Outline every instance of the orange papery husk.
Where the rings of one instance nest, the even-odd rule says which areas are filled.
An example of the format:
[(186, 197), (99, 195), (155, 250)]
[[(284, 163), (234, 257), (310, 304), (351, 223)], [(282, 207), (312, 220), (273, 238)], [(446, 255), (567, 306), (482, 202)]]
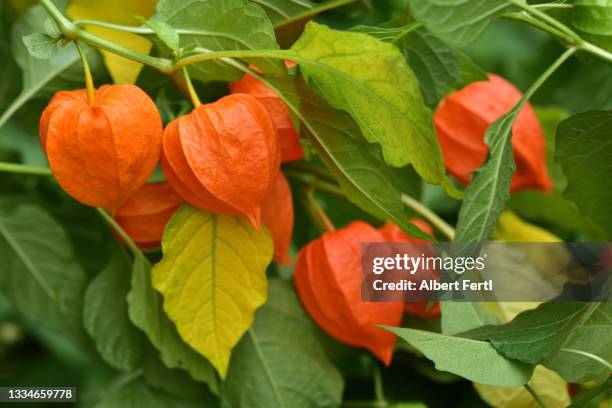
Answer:
[(182, 202), (181, 198), (167, 182), (162, 182), (158, 183), (151, 183), (143, 185), (136, 193), (129, 197), (115, 213), (115, 220), (135, 243), (142, 248), (147, 248), (158, 247), (161, 241), (166, 225), (172, 216), (180, 206)]
[(326, 233), (316, 240), (309, 243), (299, 252), (295, 270), (295, 283), (300, 299), (315, 322), (329, 334), (338, 340), (352, 346), (365, 348), (385, 364), (390, 364), (396, 339), (395, 335), (377, 326), (382, 325), (396, 326), (400, 324), (403, 312), (403, 304), (399, 302), (365, 302), (361, 300), (361, 285), (362, 279), (360, 254), (362, 242), (385, 242), (384, 236), (373, 227), (361, 221), (357, 221), (344, 228)]
[[(378, 230), (384, 235), (387, 242), (422, 243), (427, 243), (428, 241), (410, 236), (403, 231), (395, 224), (388, 222)], [(405, 312), (409, 314), (424, 318), (437, 318), (441, 315), (439, 302), (437, 302), (429, 308), (425, 300), (420, 302), (406, 302), (404, 305)], [(433, 235), (433, 229), (426, 221), (414, 218), (409, 221), (417, 226), (420, 230), (430, 235)], [(431, 277), (428, 272), (417, 271), (414, 276), (415, 280), (419, 282), (423, 279), (430, 279)], [(414, 252), (413, 256), (419, 256), (421, 253)]]
[(262, 222), (268, 229), (272, 236), (274, 244), (274, 259), (282, 264), (287, 265), (292, 261), (289, 252), (294, 223), (294, 210), (292, 196), (290, 186), (284, 174), (281, 172), (265, 200), (262, 209)]
[(201, 105), (188, 114), (171, 122), (164, 131), (163, 144), (162, 167), (167, 178), (171, 185), (184, 200), (203, 210), (223, 215), (242, 216), (250, 220), (253, 225), (259, 228), (261, 221), (261, 210), (265, 199), (274, 186), (280, 169), (280, 150), (278, 146), (278, 136), (267, 110), (253, 97), (243, 94), (227, 95), (214, 103)]
[[(231, 82), (229, 86), (232, 93), (239, 93), (251, 95), (261, 102), (268, 111), (277, 130), (281, 149), (281, 156), (282, 162), (288, 162), (303, 159), (304, 153), (299, 137), (292, 120), (289, 110), (278, 95), (269, 87), (251, 74), (245, 74), (240, 80)], [(287, 61), (286, 66), (291, 67), (296, 64)]]
[(156, 106), (146, 93), (136, 86), (128, 84), (104, 85), (95, 91), (95, 103), (89, 106), (86, 90), (66, 91), (57, 92), (43, 112), (40, 121), (40, 140), (54, 176), (65, 191), (79, 202), (90, 206), (103, 208), (113, 212), (143, 185), (153, 171), (160, 157), (162, 134), (162, 121)]
[[(511, 110), (522, 97), (522, 93), (506, 80), (496, 75), (489, 74), (489, 80), (472, 83), (463, 89), (451, 94), (443, 100), (434, 115), (435, 125), (445, 161), (447, 171), (465, 186), (470, 183), (473, 172), (483, 164), (488, 150), (484, 137), (487, 128), (496, 120)], [(526, 189), (535, 189), (547, 192), (552, 189), (552, 182), (548, 174), (545, 137), (541, 126), (530, 104), (526, 103), (515, 120), (512, 130), (512, 141), (516, 171), (511, 180), (511, 192), (513, 193)]]

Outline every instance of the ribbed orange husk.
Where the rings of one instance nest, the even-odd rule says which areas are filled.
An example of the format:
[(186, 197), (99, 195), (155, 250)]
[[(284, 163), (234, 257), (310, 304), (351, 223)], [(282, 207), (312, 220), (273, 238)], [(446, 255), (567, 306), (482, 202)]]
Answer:
[(395, 335), (378, 327), (379, 324), (396, 326), (400, 324), (403, 312), (403, 304), (398, 302), (361, 302), (361, 272), (360, 255), (362, 242), (384, 242), (385, 238), (378, 230), (363, 222), (357, 221), (342, 229), (326, 233), (321, 237), (302, 248), (298, 255), (295, 271), (295, 283), (300, 298), (306, 309), (319, 326), (336, 339), (349, 345), (366, 348), (385, 364), (390, 364), (396, 339)]
[(179, 207), (182, 202), (181, 198), (167, 182), (153, 183), (143, 185), (138, 191), (127, 199), (121, 207), (116, 211), (115, 216), (116, 221), (137, 245), (143, 248), (157, 247), (160, 243), (167, 223)]
[(280, 169), (280, 150), (278, 146), (278, 136), (268, 112), (255, 98), (242, 94), (227, 96), (213, 103), (200, 106), (190, 113), (171, 122), (164, 130), (162, 166), (168, 180), (181, 197), (191, 204), (203, 210), (225, 215), (237, 215), (246, 217), (258, 228), (261, 221), (261, 208), (266, 197), (273, 187)]
[(294, 219), (294, 212), (291, 191), (289, 184), (285, 176), (281, 172), (264, 202), (262, 209), (262, 222), (268, 229), (272, 236), (274, 244), (274, 259), (281, 263), (286, 265), (290, 263), (289, 248), (293, 231)]
[[(442, 101), (434, 116), (435, 124), (448, 172), (466, 186), (470, 181), (473, 173), (484, 161), (488, 148), (484, 141), (484, 136), (489, 125), (509, 111), (522, 97), (522, 93), (506, 80), (490, 73), (489, 80), (472, 83), (465, 88), (450, 95)], [(516, 172), (511, 179), (511, 192), (517, 192), (524, 189), (538, 189), (546, 192), (551, 190), (552, 182), (548, 174), (545, 139), (541, 126), (530, 104), (528, 102), (519, 114), (513, 126), (512, 142), (516, 167)]]
[[(400, 242), (421, 243), (425, 243), (429, 241), (410, 236), (403, 231), (395, 224), (388, 222), (378, 230), (383, 234), (388, 242)], [(404, 305), (404, 309), (406, 313), (418, 316), (424, 318), (437, 318), (441, 315), (439, 302), (436, 302), (432, 307), (428, 309), (428, 302), (423, 301), (419, 302), (406, 302)], [(409, 220), (422, 231), (430, 235), (433, 235), (433, 229), (427, 222), (422, 220), (413, 218)], [(432, 278), (429, 276), (423, 276), (419, 279), (427, 279)], [(419, 278), (419, 271), (415, 275), (417, 281)], [(415, 253), (414, 256), (419, 256), (421, 253)]]
[[(303, 149), (297, 132), (293, 124), (289, 111), (278, 95), (271, 89), (252, 75), (245, 74), (241, 80), (230, 83), (230, 89), (233, 94), (240, 93), (251, 95), (263, 104), (270, 114), (275, 127), (279, 135), (282, 162), (288, 162), (302, 159), (304, 155)], [(296, 64), (288, 63), (288, 67)]]
[(89, 107), (86, 90), (62, 91), (56, 93), (42, 114), (40, 121), (40, 139), (54, 176), (65, 191), (77, 200), (87, 205), (104, 208), (114, 212), (125, 200), (142, 186), (154, 169), (160, 157), (162, 134), (162, 122), (154, 102), (137, 86), (126, 84), (114, 85), (105, 85), (95, 91), (95, 104)]

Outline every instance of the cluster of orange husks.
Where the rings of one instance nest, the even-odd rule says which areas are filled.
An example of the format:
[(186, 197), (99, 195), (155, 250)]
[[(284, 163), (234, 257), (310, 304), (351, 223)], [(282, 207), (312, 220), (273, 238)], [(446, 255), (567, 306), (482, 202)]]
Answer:
[[(263, 223), (273, 235), (276, 260), (288, 264), (294, 217), (290, 186), (280, 170), (281, 162), (303, 159), (303, 151), (289, 112), (278, 96), (255, 77), (246, 74), (241, 80), (230, 84), (231, 94), (213, 103), (198, 106), (192, 112), (169, 123), (164, 130), (156, 105), (141, 89), (133, 85), (104, 85), (95, 92), (95, 104), (89, 105), (86, 90), (60, 91), (51, 100), (40, 119), (40, 139), (53, 173), (63, 189), (80, 202), (109, 210), (131, 238), (142, 247), (158, 246), (166, 224), (183, 200), (198, 208), (223, 215), (243, 216), (258, 228)], [(360, 242), (417, 242), (391, 223), (377, 229), (359, 220), (344, 228), (324, 234), (301, 249), (295, 266), (295, 283), (302, 302), (314, 320), (333, 337), (350, 345), (367, 348), (383, 362), (389, 363), (395, 342), (395, 335), (377, 328), (378, 324), (399, 325), (404, 311), (422, 317), (439, 317), (439, 304), (429, 309), (425, 303), (378, 303), (361, 301)], [(511, 109), (521, 96), (520, 92), (502, 78), (492, 75), (488, 81), (474, 83), (444, 99), (435, 113), (435, 123), (448, 171), (464, 185), (469, 183), (472, 172), (482, 164), (488, 151), (483, 135), (490, 124)], [(512, 192), (529, 187), (547, 191), (553, 186), (546, 170), (546, 151), (543, 133), (530, 105), (526, 104), (513, 126), (513, 143), (517, 170), (512, 179)], [(145, 184), (159, 160), (168, 182)], [(430, 225), (413, 220), (423, 231), (432, 234)]]

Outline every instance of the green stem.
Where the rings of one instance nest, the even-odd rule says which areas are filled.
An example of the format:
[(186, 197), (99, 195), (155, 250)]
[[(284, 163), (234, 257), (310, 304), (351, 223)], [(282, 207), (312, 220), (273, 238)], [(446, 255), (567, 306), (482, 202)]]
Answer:
[(121, 227), (114, 219), (111, 215), (106, 212), (106, 210), (99, 208), (95, 208), (108, 225), (121, 237), (128, 247), (134, 256), (140, 258), (149, 266), (151, 266), (149, 261), (141, 250)]
[(566, 43), (573, 41), (573, 39), (564, 33), (548, 24), (537, 19), (522, 10), (521, 12), (512, 12), (503, 14), (503, 17), (515, 20), (524, 22), (543, 31), (548, 33), (554, 37)]
[[(347, 196), (339, 186), (316, 178), (317, 173), (309, 174), (302, 174), (298, 169), (304, 172), (308, 172), (308, 167), (300, 166), (293, 170), (291, 165), (284, 169), (284, 173), (290, 177), (294, 178), (322, 193), (335, 197), (342, 200), (347, 200)], [(402, 193), (401, 197), (402, 203), (412, 210), (427, 221), (436, 228), (450, 240), (453, 240), (455, 233), (454, 228), (447, 223), (440, 217), (421, 203), (408, 195)]]
[(51, 176), (52, 174), (51, 170), (47, 167), (43, 167), (29, 166), (21, 164), (4, 162), (0, 162), (0, 172), (6, 172), (19, 174), (23, 174), (45, 176)]
[(321, 233), (331, 232), (335, 231), (335, 227), (318, 203), (316, 201), (313, 194), (313, 190), (312, 186), (305, 186), (301, 191), (302, 200), (301, 201), (309, 214)]
[(186, 85), (188, 93), (193, 105), (194, 105), (194, 108), (198, 108), (202, 104), (196, 92), (194, 87), (187, 69), (187, 67), (183, 67), (182, 70), (183, 75)]
[(395, 43), (402, 39), (403, 37), (412, 32), (423, 26), (424, 25), (420, 22), (414, 22), (408, 25), (407, 25), (405, 29), (397, 36), (393, 39), (392, 43)]
[(572, 47), (567, 50), (542, 73), (524, 94), (522, 98), (519, 102), (515, 108), (519, 110), (523, 108), (522, 107), (533, 95), (548, 78), (568, 59), (577, 51), (577, 47)]
[(86, 56), (83, 50), (78, 41), (73, 41), (79, 53), (82, 62), (87, 93), (88, 99), (88, 104), (92, 107), (95, 103), (95, 88), (89, 64)]
[(534, 8), (530, 5), (524, 0), (507, 0), (512, 4), (519, 8), (549, 24), (551, 26), (568, 35), (574, 42), (569, 45), (577, 45), (584, 41), (584, 40), (568, 27), (564, 24), (555, 19), (539, 9)]
[(525, 384), (524, 386), (527, 390), (533, 397), (541, 408), (547, 408), (546, 404), (544, 402), (540, 396), (537, 393), (529, 384)]
[(58, 26), (64, 37), (70, 40), (79, 40), (103, 50), (105, 50), (134, 61), (153, 67), (164, 73), (169, 73), (173, 71), (172, 67), (172, 63), (169, 59), (153, 57), (136, 52), (132, 50), (101, 38), (87, 32), (78, 27), (64, 16), (57, 8), (51, 0), (38, 0)]
[(403, 193), (401, 197), (403, 203), (410, 208), (427, 220), (431, 224), (435, 227), (442, 233), (451, 241), (454, 239), (455, 233), (454, 228), (447, 223), (441, 218), (427, 207), (418, 201), (411, 197)]
[(384, 392), (382, 373), (379, 365), (375, 361), (373, 370), (374, 384), (375, 398), (379, 405), (379, 406), (386, 407), (388, 404)]
[(542, 10), (555, 9), (567, 9), (572, 8), (575, 6), (573, 4), (565, 3), (544, 3), (542, 4), (534, 4), (530, 6), (533, 8)]
[(336, 8), (356, 2), (357, 0), (334, 0), (332, 1), (328, 1), (312, 8), (312, 9), (304, 13), (297, 15), (285, 20), (280, 23), (274, 25), (275, 29), (288, 25), (300, 20), (306, 19), (320, 13)]

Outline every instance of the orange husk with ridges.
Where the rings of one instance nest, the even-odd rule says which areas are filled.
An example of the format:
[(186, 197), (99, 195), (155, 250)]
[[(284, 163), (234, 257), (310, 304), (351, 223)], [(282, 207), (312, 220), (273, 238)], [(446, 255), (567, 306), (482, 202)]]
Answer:
[[(447, 171), (465, 186), (470, 182), (474, 171), (484, 162), (488, 149), (484, 139), (485, 132), (490, 125), (513, 108), (522, 96), (521, 92), (506, 80), (496, 75), (489, 74), (489, 81), (474, 82), (463, 89), (453, 93), (443, 100), (434, 115), (435, 125), (445, 161)], [(516, 171), (511, 180), (511, 193), (526, 189), (536, 189), (546, 192), (552, 189), (552, 182), (549, 176), (547, 166), (545, 137), (540, 124), (530, 104), (526, 103), (514, 122), (512, 134), (512, 141)]]
[(203, 210), (224, 215), (243, 216), (250, 220), (258, 229), (261, 222), (261, 208), (266, 197), (273, 187), (280, 169), (280, 151), (278, 147), (278, 136), (267, 111), (257, 100), (247, 94), (228, 95), (213, 103), (201, 105), (188, 114), (171, 122), (164, 131), (162, 166), (169, 182), (178, 193), (189, 203)]
[(114, 217), (117, 222), (133, 241), (141, 248), (149, 248), (159, 246), (167, 223), (183, 201), (167, 181), (159, 183), (152, 183), (143, 185), (139, 190), (127, 199), (117, 210)]
[[(245, 74), (242, 79), (229, 83), (231, 93), (239, 93), (251, 95), (257, 99), (269, 112), (279, 136), (279, 142), (281, 150), (281, 156), (282, 162), (288, 162), (302, 159), (304, 154), (298, 133), (295, 128), (289, 111), (287, 107), (276, 93), (265, 84), (255, 77), (249, 74)], [(296, 64), (287, 60), (286, 65), (290, 68)], [(254, 67), (250, 67), (256, 70)]]
[(153, 101), (137, 86), (126, 84), (104, 85), (95, 91), (95, 103), (89, 106), (86, 90), (62, 91), (56, 93), (42, 114), (40, 121), (40, 140), (52, 171), (60, 186), (75, 199), (86, 205), (104, 208), (113, 212), (131, 195), (145, 183), (159, 159), (161, 149), (162, 127), (161, 118)]
[(378, 230), (363, 222), (357, 221), (342, 229), (326, 233), (318, 239), (308, 244), (299, 252), (295, 272), (295, 284), (301, 300), (311, 316), (324, 330), (339, 341), (353, 346), (366, 348), (385, 364), (390, 363), (396, 338), (393, 334), (378, 327), (380, 325), (399, 326), (403, 312), (403, 304), (398, 302), (362, 302), (361, 297), (361, 284), (362, 280), (360, 254), (362, 242), (384, 242), (385, 238)]
[(272, 236), (274, 244), (274, 259), (281, 263), (286, 265), (290, 263), (289, 249), (294, 223), (294, 210), (290, 186), (283, 172), (279, 173), (275, 183), (264, 201), (262, 208), (262, 222), (268, 229)]
[[(422, 301), (420, 302), (406, 302), (404, 305), (404, 309), (406, 313), (424, 318), (437, 318), (441, 315), (439, 302), (437, 302), (428, 309), (428, 302)], [(428, 241), (410, 236), (403, 231), (395, 224), (388, 222), (378, 230), (383, 234), (388, 242), (428, 243)], [(409, 220), (422, 231), (430, 235), (433, 235), (433, 229), (428, 223), (422, 220), (413, 218)], [(419, 277), (418, 271), (415, 275), (417, 280)], [(423, 276), (423, 278), (431, 278), (428, 276)], [(421, 254), (416, 253), (413, 255), (417, 256)]]

